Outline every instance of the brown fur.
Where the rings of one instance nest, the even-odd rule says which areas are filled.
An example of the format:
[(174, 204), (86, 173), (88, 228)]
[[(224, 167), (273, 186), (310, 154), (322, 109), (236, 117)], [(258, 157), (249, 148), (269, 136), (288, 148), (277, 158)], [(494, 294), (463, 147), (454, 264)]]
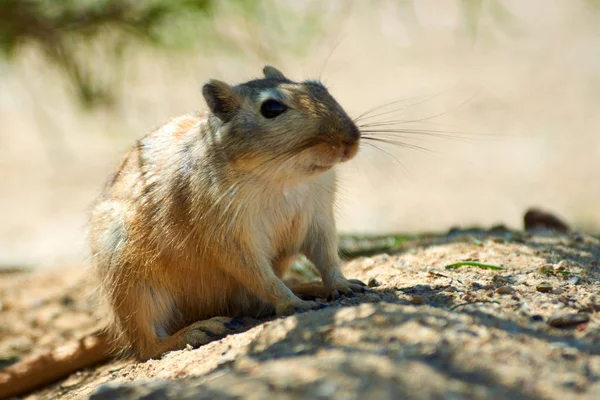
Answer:
[[(334, 297), (364, 290), (362, 283), (347, 280), (340, 271), (333, 206), (336, 181), (334, 166), (353, 157), (358, 149), (360, 133), (350, 118), (320, 83), (311, 81), (295, 83), (272, 67), (264, 67), (265, 78), (234, 86), (212, 80), (204, 84), (203, 93), (211, 111), (201, 116), (184, 116), (175, 119), (139, 140), (126, 156), (95, 205), (91, 219), (91, 246), (94, 264), (102, 282), (101, 287), (109, 316), (108, 333), (119, 349), (128, 349), (142, 361), (189, 345), (198, 346), (234, 330), (236, 325), (232, 318), (288, 314), (322, 307), (321, 303), (301, 300), (297, 295)], [(316, 266), (322, 277), (322, 284), (282, 281), (291, 263), (298, 254), (305, 254)], [(275, 99), (287, 106), (287, 111), (273, 118), (261, 116), (261, 104), (268, 99)]]

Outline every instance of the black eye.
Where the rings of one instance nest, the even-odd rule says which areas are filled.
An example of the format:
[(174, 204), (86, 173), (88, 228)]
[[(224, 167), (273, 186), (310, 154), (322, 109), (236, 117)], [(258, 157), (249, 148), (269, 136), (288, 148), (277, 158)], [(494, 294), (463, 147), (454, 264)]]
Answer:
[(264, 117), (269, 119), (274, 118), (278, 116), (287, 110), (287, 107), (283, 104), (275, 100), (269, 99), (262, 103), (261, 108), (261, 113)]

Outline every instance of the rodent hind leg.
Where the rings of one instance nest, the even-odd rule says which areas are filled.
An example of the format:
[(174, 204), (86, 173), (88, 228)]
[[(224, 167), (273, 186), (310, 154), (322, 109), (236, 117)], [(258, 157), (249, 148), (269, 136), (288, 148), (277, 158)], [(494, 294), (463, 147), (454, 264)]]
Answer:
[(229, 334), (234, 333), (247, 326), (242, 320), (225, 317), (214, 317), (207, 320), (198, 321), (182, 329), (170, 336), (159, 341), (154, 349), (150, 358), (155, 358), (167, 352), (171, 351), (184, 349), (189, 345), (196, 348), (223, 337)]
[(159, 357), (166, 352), (184, 349), (188, 344), (197, 347), (236, 331), (244, 326), (242, 321), (226, 317), (217, 317), (196, 322), (181, 329), (172, 335), (168, 335), (168, 327), (177, 316), (177, 310), (176, 305), (168, 293), (142, 284), (132, 284), (125, 290), (120, 291), (125, 298), (120, 300), (116, 293), (114, 299), (116, 305), (113, 310), (121, 332), (139, 359), (144, 360)]

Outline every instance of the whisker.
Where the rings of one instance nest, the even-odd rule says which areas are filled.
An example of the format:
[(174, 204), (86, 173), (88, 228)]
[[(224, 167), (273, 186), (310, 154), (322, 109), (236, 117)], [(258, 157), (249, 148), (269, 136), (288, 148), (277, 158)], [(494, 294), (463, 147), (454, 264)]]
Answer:
[(458, 82), (452, 87), (441, 91), (432, 95), (415, 96), (410, 98), (389, 103), (382, 107), (381, 108), (394, 104), (402, 102), (413, 99), (423, 98), (423, 100), (416, 102), (405, 107), (392, 110), (373, 115), (366, 115), (378, 109), (377, 107), (373, 108), (354, 119), (355, 122), (359, 121), (362, 117), (363, 120), (374, 118), (385, 115), (388, 115), (392, 113), (405, 110), (410, 108), (415, 107), (429, 100), (432, 100), (440, 96), (445, 93), (450, 91), (460, 83)]
[[(415, 96), (386, 103), (378, 105), (364, 112), (358, 116), (352, 119), (354, 122), (358, 122), (362, 118), (372, 118), (368, 114), (372, 113), (384, 108), (397, 104), (407, 102), (413, 100), (424, 98), (431, 98), (434, 96), (428, 95), (422, 95), (420, 96)], [(402, 110), (402, 108), (400, 108), (395, 111)]]
[(410, 120), (406, 120), (405, 123), (412, 123), (425, 121), (433, 119), (447, 114), (454, 111), (463, 106), (474, 99), (482, 90), (481, 88), (471, 96), (457, 105), (449, 109), (444, 112), (436, 114), (432, 116), (416, 119)]
[(366, 120), (379, 117), (386, 115), (392, 114), (397, 112), (406, 110), (417, 106), (424, 103), (425, 102), (433, 99), (440, 96), (442, 94), (440, 93), (437, 94), (432, 96), (427, 97), (423, 100), (407, 105), (407, 106), (391, 110), (372, 115), (368, 115), (361, 119), (364, 120), (362, 121)]
[(432, 151), (424, 147), (417, 145), (396, 140), (367, 136), (363, 136), (363, 140), (368, 140), (378, 142), (394, 145), (411, 149), (425, 153), (432, 153)]
[(339, 38), (339, 39), (335, 44), (327, 56), (323, 63), (319, 73), (319, 81), (322, 81), (322, 77), (325, 70), (333, 54), (339, 46), (344, 39), (345, 38)]
[(391, 153), (379, 147), (372, 143), (366, 142), (362, 142), (365, 144), (370, 146), (392, 158), (394, 160), (400, 165), (410, 177), (411, 173), (401, 161)]
[(402, 137), (415, 139), (415, 136), (422, 136), (461, 140), (466, 140), (471, 139), (468, 133), (447, 131), (423, 130), (401, 129), (361, 129), (361, 133), (375, 136), (379, 136)]

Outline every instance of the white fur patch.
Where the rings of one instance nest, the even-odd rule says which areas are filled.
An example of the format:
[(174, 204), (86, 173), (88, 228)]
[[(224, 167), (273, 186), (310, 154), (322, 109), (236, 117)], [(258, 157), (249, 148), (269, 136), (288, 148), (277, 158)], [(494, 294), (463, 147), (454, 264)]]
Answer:
[(291, 186), (285, 187), (283, 191), (284, 198), (286, 203), (292, 207), (297, 208), (301, 207), (307, 203), (310, 187), (308, 183), (302, 183)]

